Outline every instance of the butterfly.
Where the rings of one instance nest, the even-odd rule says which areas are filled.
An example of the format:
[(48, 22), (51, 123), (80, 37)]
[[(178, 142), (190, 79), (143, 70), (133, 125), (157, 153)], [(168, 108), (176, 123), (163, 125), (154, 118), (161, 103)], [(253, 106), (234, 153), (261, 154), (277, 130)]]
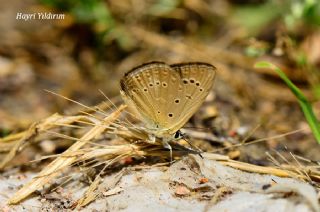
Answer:
[(120, 92), (124, 101), (128, 106), (138, 117), (145, 125), (145, 130), (149, 135), (149, 142), (155, 142), (157, 138), (162, 140), (165, 147), (171, 148), (168, 142), (176, 139), (181, 135), (180, 130), (197, 110), (202, 104), (212, 88), (216, 72), (216, 68), (212, 65), (205, 63), (196, 62), (168, 65), (163, 62), (150, 62), (139, 66), (126, 73), (120, 82), (121, 89)]

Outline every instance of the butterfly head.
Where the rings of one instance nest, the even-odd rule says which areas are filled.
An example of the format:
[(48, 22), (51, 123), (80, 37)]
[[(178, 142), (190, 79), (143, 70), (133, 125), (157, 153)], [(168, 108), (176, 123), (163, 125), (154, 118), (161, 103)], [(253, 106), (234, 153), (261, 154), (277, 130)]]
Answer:
[(180, 130), (175, 131), (177, 132), (171, 133), (173, 132), (168, 129), (155, 128), (151, 128), (153, 129), (148, 128), (146, 129), (145, 129), (148, 134), (152, 135), (152, 136), (161, 140), (165, 140), (170, 141), (177, 140), (181, 139), (184, 136)]

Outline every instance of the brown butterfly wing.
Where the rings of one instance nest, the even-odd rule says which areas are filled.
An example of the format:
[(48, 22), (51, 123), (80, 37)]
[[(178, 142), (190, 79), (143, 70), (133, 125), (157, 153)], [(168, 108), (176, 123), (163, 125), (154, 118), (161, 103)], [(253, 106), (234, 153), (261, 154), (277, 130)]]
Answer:
[(152, 62), (138, 67), (127, 73), (121, 81), (121, 86), (123, 97), (128, 104), (132, 105), (146, 123), (148, 128), (160, 131), (166, 131), (167, 134), (173, 134), (182, 127), (200, 106), (209, 92), (212, 86), (215, 73), (215, 68), (209, 64), (199, 63), (178, 64), (169, 66), (161, 62)]
[(128, 72), (121, 81), (121, 87), (123, 96), (128, 105), (133, 107), (139, 113), (142, 118), (142, 120), (146, 122), (148, 128), (155, 130), (160, 129), (165, 129), (171, 122), (168, 113), (169, 109), (168, 104), (168, 98), (173, 98), (174, 94), (170, 92), (177, 87), (175, 82), (179, 80), (179, 75), (171, 67), (164, 63), (160, 62), (151, 62), (153, 63), (144, 64)]
[(184, 63), (182, 64), (176, 64), (171, 66), (181, 77), (181, 81), (183, 89), (183, 95), (179, 95), (181, 100), (179, 104), (175, 105), (178, 111), (175, 113), (179, 114), (170, 129), (171, 133), (173, 133), (180, 129), (191, 117), (199, 108), (202, 104), (209, 93), (213, 85), (216, 72), (216, 68), (210, 64), (204, 63)]

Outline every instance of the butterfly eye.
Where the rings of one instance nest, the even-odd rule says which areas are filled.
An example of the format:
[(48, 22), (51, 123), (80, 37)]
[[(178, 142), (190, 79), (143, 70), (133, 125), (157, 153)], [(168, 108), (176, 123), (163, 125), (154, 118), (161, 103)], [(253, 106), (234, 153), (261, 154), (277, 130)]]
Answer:
[(175, 133), (174, 138), (176, 139), (182, 137), (182, 134), (180, 130), (179, 130)]

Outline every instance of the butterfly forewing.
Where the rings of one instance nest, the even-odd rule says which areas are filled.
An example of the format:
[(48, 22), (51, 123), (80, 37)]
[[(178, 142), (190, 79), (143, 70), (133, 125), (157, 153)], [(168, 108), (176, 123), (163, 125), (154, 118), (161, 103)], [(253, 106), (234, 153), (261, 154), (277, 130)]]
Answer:
[(178, 64), (170, 66), (160, 62), (153, 62), (138, 67), (127, 73), (121, 81), (122, 92), (125, 100), (135, 107), (134, 109), (137, 110), (149, 129), (154, 130), (165, 131), (169, 134), (173, 134), (182, 127), (200, 106), (209, 92), (213, 84), (213, 80), (215, 75), (215, 68), (209, 64), (201, 63)]

